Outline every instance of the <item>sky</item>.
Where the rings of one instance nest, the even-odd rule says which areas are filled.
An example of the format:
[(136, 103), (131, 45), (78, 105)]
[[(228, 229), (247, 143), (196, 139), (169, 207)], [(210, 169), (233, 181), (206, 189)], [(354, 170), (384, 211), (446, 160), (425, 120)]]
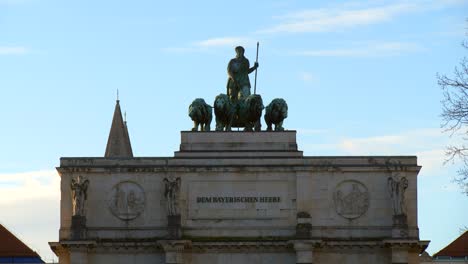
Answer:
[(0, 111), (2, 123), (0, 131), (0, 222), (40, 254), (44, 260), (52, 260), (54, 256), (46, 242), (58, 240), (60, 179), (55, 170), (61, 157), (103, 157), (118, 89), (122, 108), (126, 113), (134, 155), (171, 157), (180, 145), (180, 130), (190, 130), (192, 123), (187, 113), (189, 104), (196, 98), (203, 98), (211, 104), (217, 94), (226, 92), (227, 64), (235, 55), (234, 46), (243, 45), (252, 65), (255, 60), (256, 42), (260, 41), (257, 90), (266, 104), (278, 97), (286, 99), (290, 113), (284, 123), (286, 129), (297, 130), (299, 148), (307, 156), (370, 155), (417, 155), (422, 169), (418, 177), (418, 204), (420, 239), (432, 241), (427, 252), (435, 253), (460, 235), (460, 229), (468, 225), (468, 198), (452, 180), (460, 166), (457, 162), (444, 164), (444, 148), (450, 144), (460, 144), (460, 136), (442, 132), (440, 119), (442, 93), (437, 84), (436, 73), (451, 75), (455, 67), (468, 52), (460, 44), (467, 36), (468, 1), (457, 0), (333, 1), (266, 0), (248, 1), (116, 1), (0, 0)]

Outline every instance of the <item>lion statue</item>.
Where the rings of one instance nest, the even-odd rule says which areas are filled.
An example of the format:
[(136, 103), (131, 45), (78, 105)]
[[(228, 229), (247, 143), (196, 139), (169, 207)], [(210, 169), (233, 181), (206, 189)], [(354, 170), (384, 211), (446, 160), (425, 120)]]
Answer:
[(272, 131), (272, 124), (276, 125), (275, 126), (275, 131), (284, 131), (283, 124), (283, 120), (287, 118), (288, 112), (288, 108), (287, 104), (285, 100), (280, 98), (276, 98), (266, 107), (265, 112), (264, 118), (267, 125), (267, 131)]
[(216, 118), (216, 131), (231, 131), (231, 127), (233, 120), (235, 112), (235, 107), (228, 96), (228, 95), (224, 94), (220, 94), (215, 98), (214, 105), (214, 110)]
[(193, 126), (192, 131), (198, 131), (198, 127), (200, 126), (200, 131), (210, 131), (210, 126), (212, 119), (212, 107), (205, 102), (203, 98), (198, 98), (193, 101), (189, 107), (189, 115), (191, 119), (192, 119), (194, 123), (194, 128)]
[(261, 127), (260, 119), (264, 108), (263, 101), (260, 95), (254, 94), (255, 95), (250, 95), (244, 100), (238, 102), (237, 114), (236, 118), (233, 123), (233, 126), (240, 127), (245, 127), (244, 131), (260, 131)]

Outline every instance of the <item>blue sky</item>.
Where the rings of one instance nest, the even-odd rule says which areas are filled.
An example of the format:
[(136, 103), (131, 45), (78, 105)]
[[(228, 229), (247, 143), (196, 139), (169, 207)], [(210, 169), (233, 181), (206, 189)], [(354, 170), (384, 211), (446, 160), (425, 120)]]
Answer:
[(423, 166), (419, 179), (419, 224), (422, 239), (432, 240), (429, 252), (434, 253), (459, 235), (459, 227), (468, 226), (468, 200), (451, 180), (457, 169), (457, 164), (443, 165), (445, 144), (460, 142), (460, 138), (441, 133), (440, 102), (442, 95), (436, 81), (436, 72), (451, 74), (455, 66), (467, 52), (459, 45), (466, 36), (468, 2), (459, 0), (373, 1), (77, 1), (32, 0), (0, 0), (0, 110), (3, 124), (0, 133), (0, 221), (49, 260), (53, 255), (45, 242), (58, 240), (59, 178), (54, 170), (62, 156), (103, 156), (118, 88), (122, 107), (126, 112), (134, 154), (138, 156), (172, 156), (179, 143), (179, 131), (192, 128), (187, 109), (192, 100), (201, 97), (211, 103), (216, 95), (225, 91), (227, 62), (234, 56), (234, 46), (244, 45), (248, 59), (254, 62), (256, 41), (260, 41), (260, 47), (257, 89), (266, 103), (277, 97), (283, 97), (289, 104), (289, 115), (284, 124), (286, 128), (298, 131), (299, 148), (307, 155), (418, 155), (419, 164)]

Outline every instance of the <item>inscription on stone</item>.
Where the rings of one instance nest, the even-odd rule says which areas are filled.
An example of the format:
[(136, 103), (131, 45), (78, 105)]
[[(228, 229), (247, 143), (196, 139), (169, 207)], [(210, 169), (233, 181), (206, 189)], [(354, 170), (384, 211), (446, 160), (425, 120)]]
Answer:
[(260, 219), (287, 218), (293, 207), (291, 203), (294, 188), (286, 181), (264, 181), (260, 184), (255, 181), (201, 181), (189, 183), (189, 218), (194, 219)]
[(367, 210), (369, 206), (369, 194), (367, 188), (361, 183), (357, 181), (352, 180), (348, 180), (342, 182), (338, 184), (334, 192), (333, 200), (336, 212), (341, 216), (348, 219), (354, 219), (359, 217), (364, 214)]
[(129, 220), (133, 219), (137, 217), (144, 211), (145, 205), (145, 194), (141, 186), (133, 182), (128, 181), (124, 181), (117, 184), (113, 187), (109, 194), (108, 199), (108, 203), (110, 211), (118, 218), (124, 220)]
[(198, 202), (196, 203), (278, 203), (281, 201), (281, 197), (219, 197), (213, 196), (215, 197), (197, 197), (196, 201)]

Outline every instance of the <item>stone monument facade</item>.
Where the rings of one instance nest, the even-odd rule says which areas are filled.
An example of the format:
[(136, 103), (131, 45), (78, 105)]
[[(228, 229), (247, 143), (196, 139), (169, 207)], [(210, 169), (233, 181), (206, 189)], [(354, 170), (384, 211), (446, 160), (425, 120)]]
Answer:
[[(419, 239), (417, 211), (417, 177), (420, 170), (416, 156), (353, 156), (307, 157), (299, 150), (295, 131), (285, 130), (283, 124), (288, 108), (285, 100), (278, 98), (266, 107), (267, 131), (261, 131), (260, 120), (263, 104), (260, 95), (250, 94), (249, 74), (258, 68), (258, 62), (251, 69), (247, 59), (243, 57), (243, 49), (237, 47), (237, 56), (228, 66), (229, 79), (226, 94), (218, 95), (212, 108), (200, 97), (189, 107), (189, 115), (195, 123), (191, 131), (182, 131), (180, 149), (171, 157), (133, 157), (127, 126), (122, 117), (118, 100), (104, 157), (62, 158), (57, 169), (61, 178), (61, 201), (59, 241), (49, 243), (62, 264), (132, 263), (223, 264), (289, 264), (352, 264), (414, 264), (419, 263), (419, 255), (430, 243)], [(213, 107), (216, 113), (216, 131), (209, 131)], [(232, 132), (230, 127), (244, 127), (245, 131)]]
[[(61, 179), (62, 190), (59, 241), (50, 243), (62, 263), (94, 264), (99, 263), (292, 263), (418, 263), (418, 255), (427, 247), (428, 241), (420, 241), (417, 222), (417, 175), (420, 169), (415, 156), (369, 157), (305, 157), (298, 149), (295, 131), (269, 132), (193, 132), (181, 132), (180, 148), (173, 157), (140, 158), (136, 157), (74, 158), (62, 158), (58, 169)], [(74, 215), (71, 184), (77, 176), (86, 177), (89, 183), (85, 205), (85, 235), (74, 236), (73, 219)]]

